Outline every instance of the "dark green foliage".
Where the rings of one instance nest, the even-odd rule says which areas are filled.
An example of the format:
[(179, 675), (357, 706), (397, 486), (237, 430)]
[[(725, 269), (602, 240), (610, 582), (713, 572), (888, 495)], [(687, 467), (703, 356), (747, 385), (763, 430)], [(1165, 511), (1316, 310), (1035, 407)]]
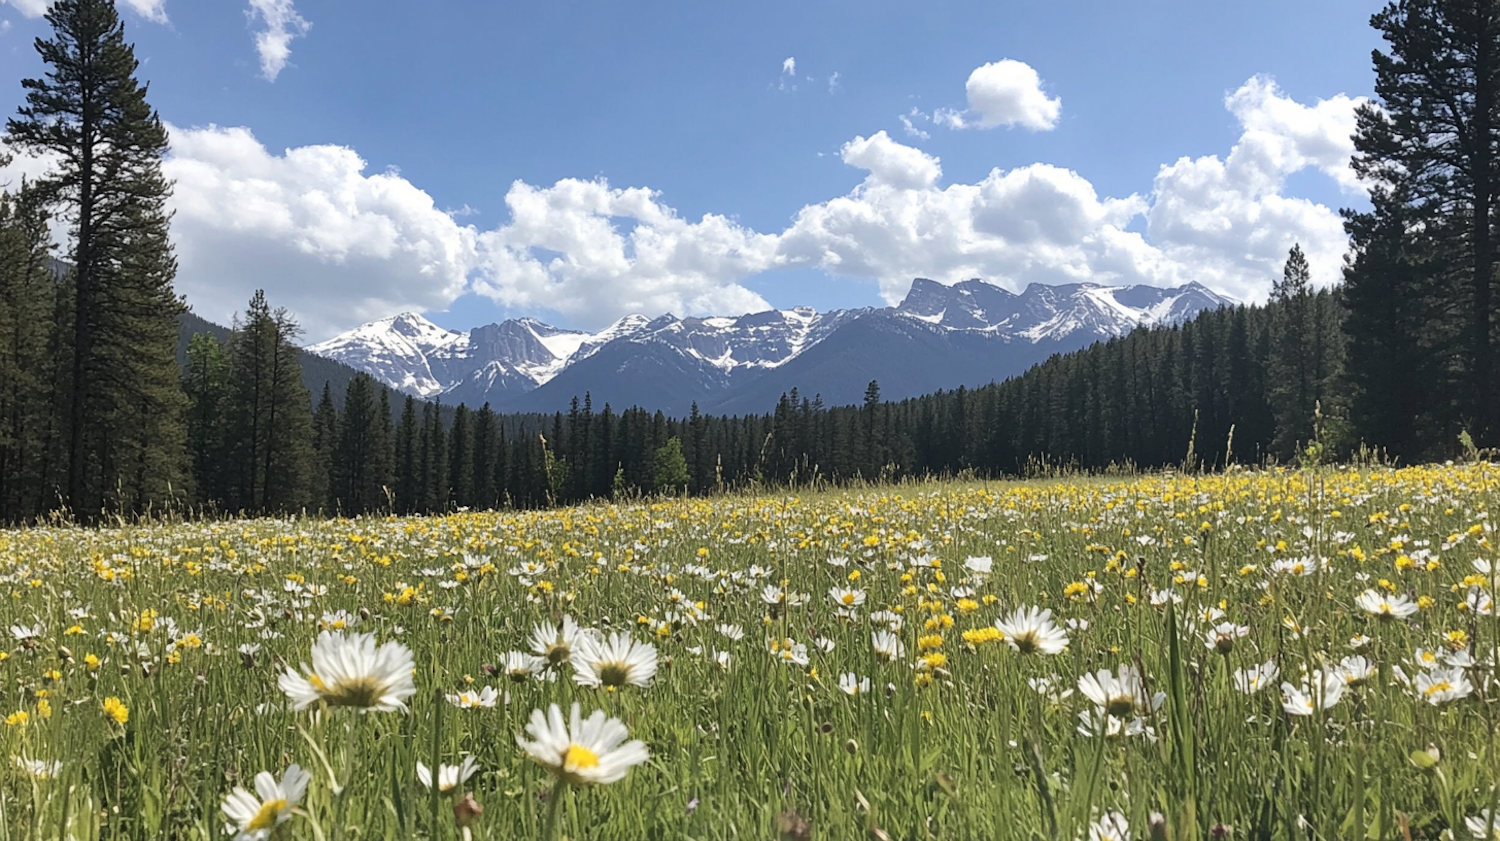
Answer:
[(1387, 44), (1373, 55), (1377, 101), (1358, 108), (1353, 168), (1371, 189), (1371, 211), (1344, 213), (1354, 255), (1347, 269), (1353, 419), (1369, 439), (1411, 459), (1437, 453), (1463, 427), (1483, 446), (1496, 445), (1497, 394), (1494, 363), (1495, 296), (1491, 293), (1498, 259), (1494, 220), (1500, 204), (1500, 6), (1466, 0), (1411, 0), (1390, 3), (1370, 20)]
[(314, 457), (311, 403), (297, 359), (300, 352), (294, 342), (300, 330), (284, 309), (271, 310), (262, 291), (255, 292), (242, 322), (237, 325), (229, 348), (230, 368), (223, 412), (226, 442), (222, 466), (225, 472), (224, 505), (230, 510), (261, 514), (293, 511), (316, 504), (312, 494)]
[(332, 383), (325, 382), (322, 388), (321, 396), (313, 417), (312, 450), (313, 462), (309, 484), (310, 496), (314, 505), (320, 509), (332, 510), (329, 497), (333, 471), (333, 461), (338, 441), (339, 420), (334, 400)]
[(334, 509), (347, 517), (385, 509), (388, 504), (387, 492), (392, 480), (392, 457), (389, 400), (389, 391), (381, 387), (368, 375), (359, 375), (350, 381), (346, 390), (332, 472), (331, 495)]
[(674, 495), (685, 491), (689, 482), (688, 467), (682, 451), (681, 439), (672, 437), (661, 447), (656, 450), (653, 460), (654, 466), (654, 489), (659, 493)]
[(27, 101), (7, 124), (8, 139), (18, 150), (58, 156), (58, 168), (34, 185), (41, 199), (63, 209), (70, 224), (68, 258), (73, 268), (62, 284), (71, 306), (57, 323), (68, 358), (61, 371), (62, 501), (80, 516), (91, 517), (105, 511), (135, 512), (181, 498), (187, 472), (182, 390), (174, 357), (178, 318), (184, 307), (171, 288), (176, 266), (167, 234), (169, 185), (159, 167), (168, 142), (164, 126), (146, 101), (146, 87), (134, 78), (138, 65), (111, 0), (57, 0), (46, 15), (54, 34), (35, 43), (47, 69), (45, 78), (23, 80)]
[(224, 416), (229, 385), (230, 359), (217, 339), (207, 333), (196, 333), (189, 344), (184, 374), (183, 387), (188, 403), (186, 419), (187, 427), (188, 453), (199, 502), (218, 502), (224, 500), (226, 473), (224, 461), (226, 425)]
[(59, 352), (60, 339), (55, 326), (56, 311), (63, 298), (50, 264), (46, 214), (35, 191), (25, 188), (16, 196), (0, 194), (0, 509), (6, 520), (33, 517), (58, 503), (58, 421), (54, 409), (60, 397), (56, 373), (65, 360)]

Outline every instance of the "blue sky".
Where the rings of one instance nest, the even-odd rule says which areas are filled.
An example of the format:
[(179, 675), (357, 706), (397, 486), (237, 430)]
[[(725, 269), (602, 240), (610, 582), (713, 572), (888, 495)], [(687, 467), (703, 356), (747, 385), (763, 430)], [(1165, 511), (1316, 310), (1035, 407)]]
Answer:
[[(730, 314), (765, 306), (859, 307), (897, 300), (915, 274), (952, 283), (976, 275), (1016, 290), (1031, 282), (1202, 282), (1242, 299), (1262, 297), (1292, 241), (1304, 242), (1321, 282), (1334, 280), (1343, 246), (1334, 211), (1362, 197), (1344, 171), (1353, 98), (1370, 95), (1373, 2), (965, 2), (559, 3), (120, 0), (154, 104), (172, 128), (180, 287), (203, 315), (224, 320), (259, 287), (303, 318), (310, 341), (401, 309), (421, 310), (441, 324), (458, 329), (523, 313), (594, 329), (632, 311)], [(0, 20), (0, 107), (13, 114), (22, 79), (41, 72), (31, 41), (47, 31), (42, 0), (4, 0)], [(23, 158), (8, 175), (46, 166)]]

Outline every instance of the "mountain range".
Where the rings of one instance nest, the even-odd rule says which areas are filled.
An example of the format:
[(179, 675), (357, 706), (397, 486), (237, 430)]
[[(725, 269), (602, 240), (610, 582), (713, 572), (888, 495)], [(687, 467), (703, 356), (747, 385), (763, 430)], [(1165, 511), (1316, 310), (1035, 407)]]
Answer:
[(490, 405), (498, 411), (556, 411), (588, 393), (596, 409), (608, 402), (618, 409), (634, 405), (682, 416), (695, 404), (705, 413), (738, 414), (766, 412), (792, 387), (831, 406), (860, 402), (870, 381), (878, 381), (883, 399), (896, 400), (962, 385), (974, 387), (1015, 375), (1053, 354), (1075, 350), (1146, 325), (1174, 324), (1234, 301), (1194, 282), (1178, 287), (1031, 284), (1019, 295), (976, 278), (950, 286), (919, 277), (899, 306), (818, 312), (804, 307), (728, 317), (626, 316), (598, 333), (561, 329), (530, 318), (513, 319), (460, 332), (442, 328), (411, 312), (371, 322), (306, 349), (366, 372), (399, 391), (449, 404)]

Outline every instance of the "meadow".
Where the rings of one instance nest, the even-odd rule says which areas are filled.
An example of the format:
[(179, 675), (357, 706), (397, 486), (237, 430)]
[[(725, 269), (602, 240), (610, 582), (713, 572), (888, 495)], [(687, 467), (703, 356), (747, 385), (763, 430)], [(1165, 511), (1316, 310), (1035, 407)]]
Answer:
[[(286, 519), (24, 529), (0, 534), (1, 734), (9, 758), (0, 772), (0, 838), (602, 839), (866, 839), (1500, 838), (1492, 819), (1500, 793), (1494, 516), (1500, 469), (1478, 464), (989, 483), (938, 483), (796, 495), (744, 496), (416, 518)], [(418, 766), (440, 769), (436, 789), (422, 781)]]

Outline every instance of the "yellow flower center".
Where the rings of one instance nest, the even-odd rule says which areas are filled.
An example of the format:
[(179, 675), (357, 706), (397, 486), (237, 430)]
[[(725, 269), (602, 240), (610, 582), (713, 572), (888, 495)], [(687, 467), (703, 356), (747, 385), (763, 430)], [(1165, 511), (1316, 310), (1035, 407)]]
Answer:
[(563, 767), (564, 771), (571, 774), (583, 769), (591, 769), (599, 766), (599, 756), (588, 748), (575, 743), (570, 745), (564, 756)]
[(1128, 695), (1118, 695), (1108, 699), (1106, 710), (1109, 715), (1119, 718), (1123, 718), (1134, 710), (1134, 699)]
[(1440, 692), (1451, 690), (1454, 687), (1447, 681), (1440, 681), (1433, 684), (1425, 690), (1425, 694), (1430, 696)]
[(287, 801), (283, 799), (273, 799), (265, 802), (254, 816), (244, 828), (246, 832), (273, 828), (277, 824), (280, 813), (287, 805)]

